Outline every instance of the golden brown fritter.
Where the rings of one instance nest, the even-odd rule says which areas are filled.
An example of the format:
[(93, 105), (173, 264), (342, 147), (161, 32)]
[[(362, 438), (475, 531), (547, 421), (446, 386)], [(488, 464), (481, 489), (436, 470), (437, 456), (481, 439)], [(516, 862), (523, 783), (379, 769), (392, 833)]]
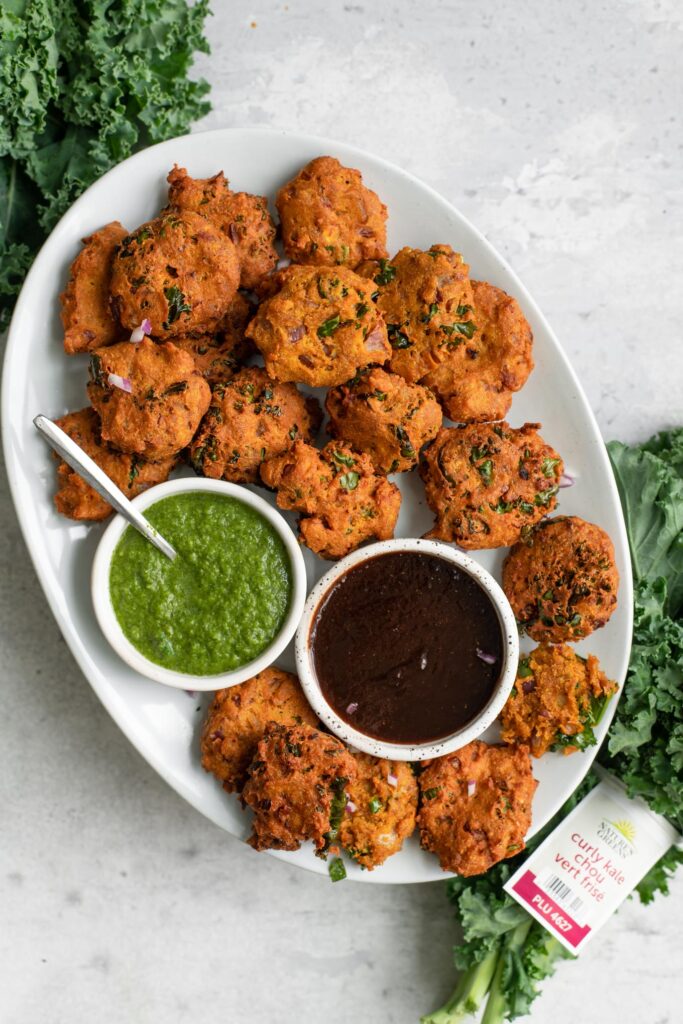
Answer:
[(127, 234), (126, 229), (116, 220), (82, 240), (84, 247), (71, 265), (67, 286), (60, 296), (62, 322), (64, 329), (64, 349), (67, 354), (88, 352), (121, 340), (125, 333), (113, 314), (109, 303), (112, 266), (115, 252), (118, 245)]
[(303, 725), (290, 728), (277, 724), (270, 724), (258, 745), (255, 757), (248, 770), (249, 777), (243, 789), (243, 801), (254, 811), (253, 832), (249, 842), (255, 850), (279, 849), (297, 850), (302, 841), (311, 839), (320, 854), (335, 850), (337, 833), (346, 803), (345, 788), (356, 776), (355, 760), (339, 740), (311, 726)]
[(390, 761), (360, 753), (354, 754), (357, 770), (357, 778), (347, 786), (348, 800), (339, 832), (340, 843), (353, 859), (365, 869), (371, 870), (401, 849), (404, 840), (413, 833), (416, 823), (418, 789), (416, 780), (408, 763)]
[(503, 423), (474, 424), (441, 429), (435, 441), (423, 455), (420, 466), (428, 504), (436, 516), (435, 525), (428, 537), (456, 543), (463, 548), (474, 549), (494, 548), (513, 544), (554, 508), (563, 465), (561, 458), (536, 432), (540, 425), (528, 423), (517, 429)]
[(581, 639), (606, 624), (616, 607), (619, 576), (615, 563), (613, 545), (607, 533), (596, 525), (575, 517), (557, 517), (539, 524), (526, 539), (516, 544), (506, 558), (503, 568), (503, 587), (519, 623), (534, 640), (558, 643)]
[(228, 792), (241, 790), (247, 778), (247, 770), (269, 723), (274, 722), (286, 727), (303, 725), (316, 726), (317, 719), (306, 699), (296, 676), (272, 666), (241, 684), (217, 692), (209, 709), (201, 733), (201, 759), (203, 768), (214, 775)]
[(157, 344), (146, 338), (139, 344), (124, 342), (99, 350), (91, 355), (88, 395), (93, 406), (100, 416), (102, 438), (120, 450), (139, 455), (151, 461), (159, 461), (174, 455), (189, 444), (209, 406), (211, 395), (210, 387), (196, 370), (193, 357), (170, 343)]
[[(135, 455), (120, 453), (101, 441), (99, 417), (95, 411), (88, 407), (60, 418), (56, 422), (103, 470), (128, 498), (132, 498), (153, 486), (166, 480), (176, 461), (173, 457), (154, 463), (146, 462)], [(107, 518), (113, 511), (112, 507), (66, 463), (59, 459), (58, 474), (58, 488), (54, 499), (57, 510), (66, 517), (74, 520), (99, 521)]]
[(367, 282), (346, 268), (291, 267), (280, 279), (283, 284), (277, 293), (262, 303), (246, 332), (262, 353), (268, 373), (275, 379), (305, 383), (315, 387), (341, 384), (352, 377), (362, 365), (385, 362), (390, 353), (385, 326), (371, 299)]
[(230, 380), (254, 350), (253, 345), (246, 338), (244, 333), (252, 313), (252, 306), (242, 293), (238, 292), (230, 305), (227, 312), (213, 332), (206, 334), (190, 335), (174, 338), (173, 344), (192, 355), (197, 370), (212, 387)]
[(392, 537), (400, 509), (401, 497), (398, 488), (384, 477), (376, 475), (369, 457), (353, 450), (340, 442), (331, 442), (321, 451), (299, 440), (290, 451), (261, 465), (261, 477), (266, 486), (277, 490), (277, 503), (280, 508), (300, 511), (299, 528), (301, 541), (322, 558), (339, 559), (370, 539), (385, 540)]
[(281, 289), (289, 277), (295, 276), (299, 268), (294, 264), (288, 264), (288, 265), (277, 268), (263, 278), (254, 290), (256, 296), (261, 303), (277, 294)]
[(475, 740), (453, 754), (431, 761), (418, 778), (422, 801), (418, 820), (423, 848), (438, 855), (442, 869), (467, 876), (484, 873), (497, 862), (517, 854), (524, 848), (526, 834), (531, 824), (531, 804), (537, 781), (533, 778), (529, 750), (523, 746), (494, 746)]
[(474, 310), (471, 315), (477, 329), (473, 338), (424, 378), (423, 383), (432, 389), (441, 402), (447, 416), (457, 422), (481, 422), (502, 419), (510, 408), (513, 393), (522, 387), (533, 369), (532, 348), (533, 337), (531, 329), (516, 300), (487, 282), (472, 281)]
[(111, 281), (112, 309), (123, 325), (132, 330), (145, 319), (149, 319), (155, 339), (166, 340), (195, 332), (211, 332), (225, 314), (236, 293), (240, 271), (237, 251), (231, 240), (204, 218), (192, 212), (168, 211), (143, 225), (122, 241), (114, 258)]
[(214, 389), (210, 406), (191, 446), (191, 459), (196, 471), (208, 477), (242, 483), (260, 482), (259, 469), (266, 460), (289, 450), (297, 439), (310, 440), (315, 436), (323, 418), (317, 399), (302, 395), (294, 384), (274, 382), (261, 367), (244, 368), (228, 382)]
[(343, 265), (353, 269), (362, 261), (386, 256), (386, 228), (387, 210), (375, 192), (366, 187), (358, 170), (342, 166), (335, 158), (324, 156), (313, 160), (278, 192), (276, 203), (281, 222), (282, 238), (286, 254), (293, 262), (328, 266)]
[(329, 430), (331, 434), (370, 456), (377, 471), (386, 474), (410, 470), (416, 465), (420, 449), (436, 436), (442, 421), (440, 407), (429, 390), (419, 385), (412, 385), (396, 374), (389, 373), (378, 367), (360, 371), (348, 384), (329, 390), (326, 401), (326, 408), (330, 417)]
[(391, 370), (411, 382), (416, 382), (446, 360), (464, 361), (466, 344), (473, 338), (476, 330), (472, 315), (473, 300), (468, 268), (461, 255), (446, 245), (435, 245), (426, 251), (408, 248), (401, 249), (391, 261), (382, 260), (379, 265), (367, 264), (360, 269), (363, 275), (372, 276), (377, 292), (376, 302), (387, 326), (389, 341), (392, 348)]
[(254, 289), (263, 277), (270, 272), (277, 262), (278, 255), (274, 245), (276, 230), (265, 197), (230, 190), (229, 184), (222, 171), (208, 179), (195, 179), (189, 176), (186, 170), (176, 165), (168, 176), (169, 186), (169, 204), (171, 208), (196, 213), (207, 219), (230, 238), (237, 250), (240, 264), (240, 287)]
[(568, 646), (543, 644), (529, 654), (521, 657), (515, 684), (501, 714), (501, 737), (505, 743), (523, 743), (529, 746), (532, 756), (539, 758), (550, 749), (569, 754), (597, 743), (593, 729), (599, 722), (610, 698), (619, 687), (601, 671), (598, 659), (591, 655), (583, 659)]

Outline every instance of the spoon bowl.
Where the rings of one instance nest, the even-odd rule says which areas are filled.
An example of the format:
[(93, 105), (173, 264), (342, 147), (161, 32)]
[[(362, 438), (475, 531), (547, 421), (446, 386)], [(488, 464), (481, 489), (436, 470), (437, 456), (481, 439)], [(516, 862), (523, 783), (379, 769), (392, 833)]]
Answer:
[(177, 553), (170, 543), (158, 532), (97, 464), (72, 438), (55, 423), (46, 416), (39, 414), (33, 420), (35, 427), (48, 443), (67, 464), (73, 469), (132, 526), (139, 532), (163, 554), (172, 561), (177, 557)]

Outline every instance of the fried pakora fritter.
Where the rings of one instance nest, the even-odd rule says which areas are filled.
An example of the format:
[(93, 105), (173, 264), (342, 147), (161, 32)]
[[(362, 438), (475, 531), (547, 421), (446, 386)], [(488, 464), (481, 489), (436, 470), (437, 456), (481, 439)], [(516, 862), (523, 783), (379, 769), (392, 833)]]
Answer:
[(394, 762), (359, 753), (354, 755), (358, 777), (347, 785), (348, 800), (339, 831), (340, 844), (357, 863), (370, 871), (401, 849), (404, 840), (414, 832), (416, 821), (418, 791), (417, 782), (409, 765), (405, 762)]
[(338, 739), (308, 725), (289, 728), (279, 724), (270, 724), (258, 744), (255, 757), (248, 770), (249, 777), (242, 792), (243, 802), (254, 810), (253, 832), (248, 842), (258, 851), (270, 849), (297, 850), (303, 841), (311, 839), (320, 854), (337, 850), (337, 835), (346, 805), (346, 788), (356, 777), (356, 765), (353, 757)]
[(453, 542), (464, 548), (473, 549), (494, 548), (513, 544), (554, 508), (563, 465), (561, 458), (536, 432), (540, 424), (527, 423), (517, 430), (504, 423), (473, 424), (440, 430), (435, 441), (423, 455), (420, 468), (428, 504), (436, 516), (435, 525), (428, 537)]
[(534, 640), (558, 643), (581, 639), (606, 624), (616, 607), (619, 576), (615, 563), (613, 546), (608, 534), (598, 526), (576, 517), (557, 517), (539, 524), (526, 539), (517, 543), (508, 554), (503, 567), (503, 588), (519, 623)]
[(276, 233), (275, 226), (269, 212), (266, 198), (248, 193), (231, 191), (229, 184), (222, 171), (208, 179), (195, 179), (189, 176), (184, 168), (175, 166), (168, 176), (169, 186), (169, 204), (171, 208), (196, 213), (207, 219), (230, 238), (236, 247), (240, 265), (240, 286), (247, 289), (254, 289), (263, 277), (269, 273), (278, 261), (278, 255), (274, 243)]
[(117, 246), (127, 234), (126, 229), (116, 220), (82, 240), (84, 247), (71, 265), (67, 286), (60, 296), (62, 322), (64, 329), (64, 349), (67, 354), (87, 352), (123, 339), (124, 332), (114, 316), (110, 306), (110, 286), (113, 261)]
[(370, 456), (377, 471), (386, 474), (411, 470), (416, 465), (421, 448), (436, 436), (442, 421), (441, 409), (430, 391), (419, 385), (410, 384), (397, 374), (389, 373), (378, 367), (362, 370), (348, 384), (329, 390), (326, 401), (326, 408), (330, 417), (329, 429), (331, 434)]
[(241, 684), (217, 691), (209, 709), (201, 734), (201, 759), (203, 768), (214, 775), (228, 792), (240, 791), (246, 781), (248, 768), (254, 757), (258, 743), (263, 738), (267, 725), (272, 722), (288, 727), (304, 725), (315, 726), (317, 719), (306, 699), (296, 676), (272, 666)]
[(246, 332), (262, 353), (268, 373), (277, 380), (307, 383), (313, 387), (338, 385), (351, 378), (359, 368), (368, 364), (384, 362), (390, 354), (386, 328), (371, 299), (368, 283), (346, 268), (291, 267), (281, 278), (282, 286), (276, 294), (262, 303)]
[[(88, 407), (60, 418), (56, 422), (97, 464), (128, 498), (132, 498), (152, 486), (165, 481), (177, 461), (172, 457), (153, 463), (144, 461), (134, 454), (126, 454), (115, 450), (101, 440), (99, 418), (94, 410)], [(70, 519), (81, 521), (98, 521), (106, 519), (113, 511), (112, 507), (66, 463), (60, 460), (57, 471), (58, 487), (54, 500), (58, 512)]]
[(598, 659), (594, 656), (581, 657), (566, 645), (542, 644), (520, 660), (515, 684), (501, 714), (501, 737), (505, 743), (523, 743), (529, 746), (532, 756), (539, 758), (549, 750), (556, 750), (569, 754), (595, 744), (594, 727), (599, 723), (609, 700), (619, 687), (601, 671)]
[(261, 303), (277, 294), (282, 288), (287, 279), (292, 276), (296, 276), (298, 269), (297, 264), (288, 264), (288, 265), (277, 268), (261, 279), (258, 285), (254, 290), (256, 296)]
[(391, 370), (411, 382), (416, 382), (446, 360), (464, 360), (465, 343), (474, 337), (476, 326), (472, 318), (473, 300), (468, 268), (461, 255), (446, 245), (435, 245), (426, 251), (409, 248), (402, 248), (391, 261), (383, 260), (378, 264), (366, 264), (358, 270), (365, 276), (372, 277), (377, 290), (376, 301), (387, 327), (389, 341), (392, 348)]
[(481, 422), (502, 419), (510, 408), (513, 393), (523, 386), (533, 368), (532, 349), (533, 337), (531, 329), (516, 300), (501, 290), (486, 282), (472, 281), (473, 303), (472, 319), (477, 328), (474, 338), (424, 378), (423, 383), (431, 388), (439, 399), (447, 416), (457, 422)]
[(254, 350), (251, 342), (247, 340), (244, 333), (252, 313), (252, 306), (242, 293), (238, 292), (229, 307), (226, 313), (213, 332), (207, 334), (191, 335), (174, 338), (173, 344), (192, 355), (197, 370), (212, 387), (230, 380)]
[(364, 260), (386, 257), (386, 228), (387, 210), (375, 192), (366, 187), (358, 170), (342, 166), (334, 157), (322, 156), (310, 162), (289, 182), (280, 189), (276, 201), (281, 223), (282, 238), (286, 254), (293, 262), (325, 266), (344, 265), (352, 269)]
[(431, 761), (418, 778), (422, 801), (418, 819), (423, 848), (437, 855), (443, 869), (467, 876), (484, 873), (496, 863), (522, 851), (531, 821), (531, 805), (537, 782), (533, 777), (528, 747), (520, 746), (494, 746), (475, 740), (453, 754)]
[(274, 382), (261, 367), (241, 369), (228, 383), (215, 387), (210, 405), (191, 447), (191, 459), (196, 471), (208, 477), (242, 483), (260, 482), (259, 469), (265, 461), (290, 449), (296, 439), (311, 440), (319, 428), (323, 415), (316, 399), (302, 395), (294, 384)]
[(150, 461), (159, 461), (173, 456), (190, 443), (211, 401), (211, 389), (196, 369), (193, 357), (171, 343), (157, 344), (146, 338), (140, 343), (123, 342), (94, 352), (91, 357), (88, 397), (100, 417), (102, 438), (119, 450), (139, 455)]
[(261, 477), (266, 486), (277, 490), (277, 503), (280, 508), (300, 511), (299, 530), (302, 542), (322, 558), (339, 559), (370, 539), (385, 540), (392, 537), (400, 509), (401, 497), (398, 488), (384, 477), (376, 475), (371, 460), (367, 455), (356, 452), (341, 442), (330, 442), (321, 451), (299, 440), (288, 452), (261, 465)]
[(204, 333), (213, 331), (227, 311), (239, 285), (240, 269), (237, 251), (232, 241), (209, 221), (193, 212), (169, 211), (150, 221), (122, 240), (114, 259), (111, 280), (112, 310), (124, 326), (132, 330), (146, 318), (151, 322), (151, 334), (161, 341), (196, 332)]

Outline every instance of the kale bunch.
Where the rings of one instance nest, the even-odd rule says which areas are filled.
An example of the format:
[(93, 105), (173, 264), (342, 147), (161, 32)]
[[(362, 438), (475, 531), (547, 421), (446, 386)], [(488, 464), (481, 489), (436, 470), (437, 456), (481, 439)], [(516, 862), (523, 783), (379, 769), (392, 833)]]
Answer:
[(4, 0), (0, 8), (0, 330), (6, 326), (23, 279), (42, 241), (75, 198), (103, 173), (138, 149), (186, 132), (192, 121), (208, 112), (208, 83), (187, 78), (195, 51), (209, 52), (202, 28), (209, 10), (207, 0), (198, 0), (192, 7), (182, 0), (14, 0)]

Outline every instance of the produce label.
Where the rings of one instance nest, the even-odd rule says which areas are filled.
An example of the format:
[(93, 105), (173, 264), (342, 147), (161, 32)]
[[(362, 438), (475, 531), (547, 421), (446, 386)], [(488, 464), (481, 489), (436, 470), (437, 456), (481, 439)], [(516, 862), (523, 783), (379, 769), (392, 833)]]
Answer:
[(529, 857), (505, 885), (505, 890), (568, 949), (575, 954), (580, 952), (646, 873), (665, 852), (681, 838), (666, 820), (652, 812), (643, 801), (630, 799), (621, 784), (606, 776)]

